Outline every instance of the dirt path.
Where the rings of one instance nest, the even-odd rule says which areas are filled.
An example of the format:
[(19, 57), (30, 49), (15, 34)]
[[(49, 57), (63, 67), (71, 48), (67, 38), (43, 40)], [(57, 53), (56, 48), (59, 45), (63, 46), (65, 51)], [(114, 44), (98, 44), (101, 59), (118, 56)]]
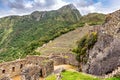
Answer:
[(76, 67), (69, 65), (57, 65), (59, 66), (54, 66), (54, 70), (61, 68), (61, 67), (65, 69), (66, 70), (72, 71), (76, 71)]
[(16, 76), (11, 79), (15, 80), (20, 80), (20, 76)]

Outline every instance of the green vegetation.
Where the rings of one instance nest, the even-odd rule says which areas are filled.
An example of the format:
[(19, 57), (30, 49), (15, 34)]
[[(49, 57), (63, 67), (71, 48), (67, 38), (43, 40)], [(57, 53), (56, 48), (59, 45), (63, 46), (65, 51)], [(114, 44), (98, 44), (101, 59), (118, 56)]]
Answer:
[(85, 35), (83, 38), (79, 39), (81, 40), (76, 43), (78, 44), (77, 48), (73, 49), (73, 53), (74, 52), (77, 54), (76, 59), (80, 62), (85, 62), (83, 63), (87, 62), (87, 58), (85, 58), (86, 56), (86, 51), (92, 48), (97, 41), (97, 32), (92, 32), (92, 33)]
[(94, 77), (89, 75), (77, 72), (65, 71), (67, 72), (63, 72), (62, 75), (62, 80), (100, 80), (98, 78), (94, 78)]
[(56, 75), (52, 74), (53, 75), (48, 76), (45, 80), (56, 80)]
[(114, 77), (112, 78), (105, 79), (108, 80), (120, 80), (120, 76), (119, 78)]
[[(74, 29), (75, 29), (76, 26), (71, 26), (74, 24), (78, 22), (80, 17), (81, 17), (78, 10), (73, 10), (69, 8), (67, 10), (63, 10), (62, 7), (60, 10), (52, 11), (38, 12), (34, 12), (30, 15), (22, 16), (23, 17), (17, 16), (11, 16), (3, 18), (0, 19), (0, 62), (7, 61), (9, 61), (14, 60), (19, 58), (23, 58), (27, 55), (39, 55), (41, 54), (34, 51), (37, 47), (41, 46), (45, 43), (46, 43), (63, 34)], [(63, 17), (66, 16), (67, 14), (67, 17)], [(61, 11), (62, 10), (64, 11)]]
[[(30, 15), (22, 16), (11, 16), (3, 18), (0, 19), (0, 62), (9, 61), (14, 60), (19, 58), (23, 58), (27, 55), (39, 55), (41, 54), (34, 51), (37, 47), (39, 47), (43, 45), (43, 44), (48, 42), (59, 36), (77, 28), (77, 27), (81, 27), (84, 26), (85, 22), (82, 22), (81, 16), (78, 10), (74, 9), (69, 8), (71, 7), (66, 7), (66, 9), (65, 6), (59, 9), (60, 10), (49, 11), (37, 12), (39, 11), (34, 12)], [(98, 19), (98, 21), (100, 20), (102, 19)], [(101, 18), (100, 16), (99, 18)]]
[(89, 25), (96, 25), (103, 24), (105, 21), (105, 15), (103, 14), (93, 13), (89, 13), (91, 14), (86, 15), (83, 17), (81, 17), (81, 23), (87, 23)]
[[(83, 73), (76, 72), (68, 71), (64, 71), (66, 72), (62, 72), (62, 80), (120, 80), (120, 78), (113, 78), (103, 79), (97, 78), (93, 76)], [(51, 74), (53, 75), (48, 76), (45, 80), (56, 80), (56, 75), (55, 75)]]
[[(65, 71), (66, 72), (62, 72), (62, 80), (99, 80), (99, 79), (89, 75), (77, 72)], [(56, 80), (56, 76), (55, 75), (51, 75), (47, 77), (46, 80)]]

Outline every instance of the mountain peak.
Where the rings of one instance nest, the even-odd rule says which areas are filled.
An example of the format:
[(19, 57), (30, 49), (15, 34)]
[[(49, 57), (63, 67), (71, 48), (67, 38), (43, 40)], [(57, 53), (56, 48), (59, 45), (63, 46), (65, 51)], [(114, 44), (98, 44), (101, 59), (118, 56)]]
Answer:
[(68, 9), (77, 10), (77, 9), (73, 4), (70, 4), (66, 5), (60, 8), (61, 9)]

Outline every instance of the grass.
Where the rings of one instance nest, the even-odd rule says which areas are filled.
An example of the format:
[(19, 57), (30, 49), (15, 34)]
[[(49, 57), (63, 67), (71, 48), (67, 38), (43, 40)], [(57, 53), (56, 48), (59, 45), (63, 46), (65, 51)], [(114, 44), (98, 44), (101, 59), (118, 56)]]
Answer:
[[(62, 72), (62, 80), (99, 80), (99, 79), (92, 76), (88, 75), (82, 73), (69, 71), (64, 71), (66, 72)], [(55, 75), (51, 75), (49, 76), (44, 80), (56, 80), (56, 76)]]
[(56, 75), (51, 75), (49, 76), (44, 80), (56, 80)]
[(120, 78), (116, 78), (115, 77), (106, 79), (107, 80), (120, 80)]
[(81, 73), (77, 72), (66, 71), (62, 73), (62, 80), (100, 80), (98, 78), (92, 77), (92, 76)]
[[(95, 77), (87, 74), (76, 72), (68, 71), (64, 71), (66, 72), (62, 72), (62, 80), (120, 80), (120, 78), (114, 78), (116, 77), (112, 78), (103, 79), (97, 78)], [(56, 75), (52, 74), (53, 75), (48, 76), (45, 80), (56, 80)]]

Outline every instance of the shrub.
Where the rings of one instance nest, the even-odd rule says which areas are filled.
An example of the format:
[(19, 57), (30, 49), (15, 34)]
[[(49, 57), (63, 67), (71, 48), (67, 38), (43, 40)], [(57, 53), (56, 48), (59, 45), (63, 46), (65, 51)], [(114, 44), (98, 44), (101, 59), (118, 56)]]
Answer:
[(97, 32), (93, 32), (84, 36), (78, 41), (77, 42), (77, 48), (73, 49), (72, 51), (76, 53), (77, 54), (76, 59), (80, 62), (87, 62), (87, 59), (83, 59), (86, 57), (86, 51), (92, 48), (93, 48), (94, 45), (97, 41)]

